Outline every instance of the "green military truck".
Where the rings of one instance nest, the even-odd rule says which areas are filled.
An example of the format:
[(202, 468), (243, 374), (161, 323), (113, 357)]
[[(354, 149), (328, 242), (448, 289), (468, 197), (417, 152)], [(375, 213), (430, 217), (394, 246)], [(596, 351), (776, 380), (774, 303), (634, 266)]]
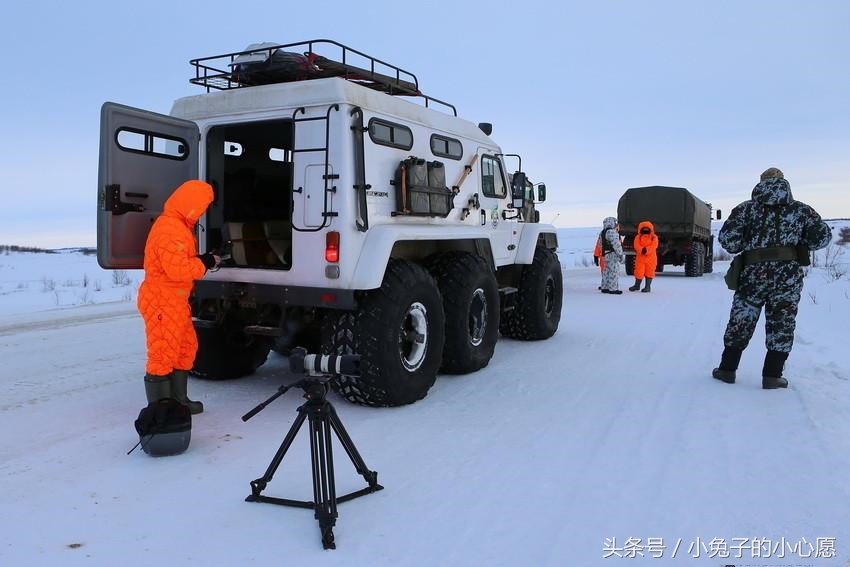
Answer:
[[(685, 188), (658, 186), (628, 188), (620, 199), (617, 212), (626, 260), (626, 272), (629, 276), (634, 274), (635, 254), (633, 244), (639, 221), (652, 221), (659, 239), (657, 271), (662, 272), (665, 265), (685, 266), (685, 276), (698, 277), (713, 271), (713, 246), (714, 238), (711, 232), (712, 207), (695, 196)], [(716, 216), (720, 219), (720, 210)]]

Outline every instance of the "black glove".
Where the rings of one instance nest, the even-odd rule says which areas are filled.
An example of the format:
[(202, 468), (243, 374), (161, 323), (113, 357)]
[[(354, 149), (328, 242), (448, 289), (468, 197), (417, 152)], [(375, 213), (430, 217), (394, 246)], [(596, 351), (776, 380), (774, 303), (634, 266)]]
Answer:
[(208, 251), (207, 253), (197, 256), (202, 262), (207, 270), (209, 270), (215, 267), (217, 263), (216, 256)]
[(647, 250), (646, 247), (643, 247), (641, 250), (641, 254), (645, 255), (647, 254)]
[(595, 255), (593, 261), (595, 266), (599, 266), (599, 257)]

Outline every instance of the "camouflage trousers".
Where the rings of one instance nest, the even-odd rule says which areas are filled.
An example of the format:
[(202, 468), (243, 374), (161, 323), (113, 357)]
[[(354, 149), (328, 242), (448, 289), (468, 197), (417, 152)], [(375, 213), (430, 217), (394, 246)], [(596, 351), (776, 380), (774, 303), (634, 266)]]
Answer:
[(615, 291), (619, 289), (619, 275), (620, 259), (618, 254), (614, 253), (608, 253), (604, 255), (605, 261), (605, 268), (602, 273), (601, 286), (603, 290)]
[(792, 350), (799, 301), (802, 291), (798, 288), (781, 292), (747, 295), (736, 292), (733, 299), (729, 320), (724, 336), (724, 346), (746, 349), (753, 335), (763, 307), (765, 312), (766, 348), (770, 350), (788, 353)]

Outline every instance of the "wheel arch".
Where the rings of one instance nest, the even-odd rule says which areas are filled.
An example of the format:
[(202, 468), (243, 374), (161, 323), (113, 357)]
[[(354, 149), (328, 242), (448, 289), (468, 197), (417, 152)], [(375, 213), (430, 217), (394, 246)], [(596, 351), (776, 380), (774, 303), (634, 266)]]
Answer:
[(467, 230), (454, 230), (450, 227), (446, 227), (437, 238), (421, 238), (420, 233), (401, 227), (379, 227), (371, 228), (362, 248), (349, 285), (350, 289), (366, 290), (375, 289), (381, 286), (390, 259), (395, 258), (407, 260), (421, 265), (425, 258), (441, 252), (458, 251), (468, 252), (484, 258), (495, 271), (495, 264), (490, 239), (480, 233)]
[(532, 264), (534, 260), (535, 251), (538, 246), (556, 251), (558, 247), (558, 242), (557, 233), (554, 227), (549, 225), (525, 224), (523, 228), (517, 248), (515, 260), (515, 264)]

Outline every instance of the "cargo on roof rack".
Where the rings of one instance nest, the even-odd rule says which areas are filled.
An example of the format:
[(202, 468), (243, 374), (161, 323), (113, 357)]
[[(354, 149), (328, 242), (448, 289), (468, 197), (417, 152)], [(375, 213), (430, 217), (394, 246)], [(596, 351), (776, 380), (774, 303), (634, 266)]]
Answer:
[[(368, 88), (394, 95), (422, 97), (427, 108), (431, 102), (450, 108), (456, 117), (458, 113), (453, 105), (426, 95), (419, 90), (418, 80), (414, 74), (332, 40), (318, 39), (286, 44), (264, 43), (252, 44), (242, 51), (189, 60), (195, 70), (195, 76), (189, 81), (207, 89), (226, 90), (278, 83), (337, 77), (359, 84)], [(330, 57), (317, 53), (316, 48), (323, 48)]]

